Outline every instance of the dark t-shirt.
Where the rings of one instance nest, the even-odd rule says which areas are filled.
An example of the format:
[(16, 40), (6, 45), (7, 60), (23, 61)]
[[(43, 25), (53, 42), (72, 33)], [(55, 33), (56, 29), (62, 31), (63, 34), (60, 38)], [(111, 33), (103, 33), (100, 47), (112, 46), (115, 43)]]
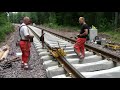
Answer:
[[(80, 31), (80, 34), (83, 34), (85, 31), (85, 29), (88, 29), (88, 35), (89, 33), (89, 26), (87, 24), (83, 24)], [(83, 36), (80, 36), (80, 38), (87, 38), (89, 36), (87, 35)]]

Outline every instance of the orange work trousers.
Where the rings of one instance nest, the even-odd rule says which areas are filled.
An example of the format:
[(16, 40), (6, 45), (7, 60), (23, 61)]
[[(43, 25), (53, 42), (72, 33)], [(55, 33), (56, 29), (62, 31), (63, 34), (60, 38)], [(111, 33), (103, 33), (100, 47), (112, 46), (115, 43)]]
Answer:
[(74, 46), (74, 48), (77, 52), (77, 53), (81, 54), (80, 53), (85, 57), (84, 45), (86, 41), (86, 38), (77, 38), (76, 42)]
[(22, 60), (24, 63), (28, 63), (28, 61), (30, 57), (30, 51), (31, 43), (28, 41), (20, 41), (20, 48), (22, 52)]

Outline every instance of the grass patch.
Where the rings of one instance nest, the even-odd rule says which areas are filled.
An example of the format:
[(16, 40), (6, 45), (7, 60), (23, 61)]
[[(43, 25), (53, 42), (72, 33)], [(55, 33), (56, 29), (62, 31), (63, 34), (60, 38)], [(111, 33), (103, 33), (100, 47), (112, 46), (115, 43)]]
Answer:
[(4, 41), (6, 36), (10, 34), (10, 33), (14, 31), (13, 27), (11, 23), (8, 22), (4, 24), (5, 25), (0, 26), (0, 42)]
[(107, 35), (111, 37), (110, 38), (113, 42), (120, 43), (120, 32), (108, 31), (103, 33)]
[(120, 43), (120, 32), (112, 31), (109, 31), (105, 32), (99, 32), (105, 34), (109, 36), (110, 36), (110, 40), (113, 42)]
[(59, 30), (64, 31), (79, 31), (81, 29), (78, 27), (74, 27), (68, 26), (64, 26), (51, 23), (47, 24), (43, 24), (43, 26), (50, 28), (55, 29), (59, 31)]

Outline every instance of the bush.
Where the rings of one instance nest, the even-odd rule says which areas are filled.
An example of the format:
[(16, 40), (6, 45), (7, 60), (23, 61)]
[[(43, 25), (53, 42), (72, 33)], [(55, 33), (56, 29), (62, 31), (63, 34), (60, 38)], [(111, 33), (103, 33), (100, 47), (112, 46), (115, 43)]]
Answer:
[(4, 34), (3, 29), (0, 29), (0, 42), (4, 40), (5, 38), (5, 32)]
[(5, 40), (6, 35), (9, 35), (10, 32), (13, 32), (13, 28), (12, 24), (7, 22), (8, 23), (3, 24), (5, 25), (0, 26), (0, 42)]
[(50, 28), (55, 28), (56, 29), (60, 27), (56, 24), (52, 23), (49, 23), (45, 25)]
[(106, 31), (113, 30), (115, 28), (113, 23), (112, 22), (114, 21), (108, 22), (106, 18), (104, 18), (100, 19), (99, 23), (100, 21), (99, 30), (102, 31)]

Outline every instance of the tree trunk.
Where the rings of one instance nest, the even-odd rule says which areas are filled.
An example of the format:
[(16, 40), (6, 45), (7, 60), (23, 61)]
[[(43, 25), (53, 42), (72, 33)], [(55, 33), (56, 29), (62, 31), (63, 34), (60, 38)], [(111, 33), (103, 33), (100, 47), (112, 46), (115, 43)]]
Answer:
[(118, 19), (118, 12), (115, 12), (115, 26), (117, 29)]
[(120, 12), (118, 12), (118, 26), (120, 22)]

